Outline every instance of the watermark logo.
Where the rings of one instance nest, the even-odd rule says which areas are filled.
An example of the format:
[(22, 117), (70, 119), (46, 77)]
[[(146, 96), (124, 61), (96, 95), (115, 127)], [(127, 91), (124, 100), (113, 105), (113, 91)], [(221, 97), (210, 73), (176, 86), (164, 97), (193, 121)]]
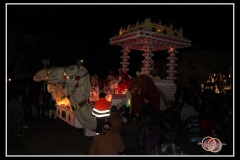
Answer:
[(227, 145), (226, 144), (221, 142), (218, 138), (214, 138), (209, 136), (204, 138), (201, 140), (203, 141), (197, 144), (201, 145), (204, 150), (215, 153), (219, 152), (222, 148), (223, 145)]

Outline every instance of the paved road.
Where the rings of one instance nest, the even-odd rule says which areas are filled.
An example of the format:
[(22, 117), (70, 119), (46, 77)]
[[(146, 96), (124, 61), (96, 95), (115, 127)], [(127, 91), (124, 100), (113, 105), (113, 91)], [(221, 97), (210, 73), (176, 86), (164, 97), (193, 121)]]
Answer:
[(34, 156), (38, 157), (45, 156), (87, 156), (88, 150), (92, 140), (92, 138), (86, 137), (83, 133), (83, 129), (78, 129), (69, 125), (65, 122), (60, 119), (55, 120), (51, 120), (47, 119), (46, 121), (42, 122), (38, 122), (34, 120), (30, 123), (26, 124), (30, 127), (23, 129), (22, 134), (16, 138), (16, 139), (11, 145), (6, 143), (6, 147), (7, 149), (6, 153), (5, 153), (7, 157), (24, 156), (28, 157), (29, 156), (33, 157)]

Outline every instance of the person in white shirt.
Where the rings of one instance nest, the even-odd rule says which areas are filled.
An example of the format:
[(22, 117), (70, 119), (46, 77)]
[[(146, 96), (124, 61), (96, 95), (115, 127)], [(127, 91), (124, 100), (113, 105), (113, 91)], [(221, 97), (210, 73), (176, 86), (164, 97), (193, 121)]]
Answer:
[(181, 118), (184, 123), (190, 116), (196, 116), (196, 111), (192, 105), (191, 106), (187, 100), (184, 100), (183, 102), (183, 106), (180, 113)]

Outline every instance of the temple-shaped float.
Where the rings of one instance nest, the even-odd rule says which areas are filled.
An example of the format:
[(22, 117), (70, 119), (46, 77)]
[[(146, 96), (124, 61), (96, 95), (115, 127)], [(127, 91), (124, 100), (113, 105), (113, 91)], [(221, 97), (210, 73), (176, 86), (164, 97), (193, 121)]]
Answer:
[[(183, 31), (181, 28), (178, 30), (174, 29), (172, 23), (168, 26), (160, 24), (162, 22), (156, 23), (152, 23), (150, 18), (146, 18), (144, 22), (140, 23), (138, 22), (134, 25), (128, 25), (126, 29), (121, 28), (119, 31), (119, 35), (110, 38), (110, 45), (117, 45), (122, 47), (121, 53), (122, 51), (123, 55), (119, 58), (123, 59), (120, 63), (124, 72), (129, 72), (128, 64), (129, 65), (128, 59), (130, 58), (129, 54), (132, 50), (136, 50), (143, 51), (144, 60), (142, 61), (143, 65), (141, 69), (140, 74), (144, 74), (152, 78), (155, 84), (168, 100), (174, 100), (174, 96), (177, 88), (174, 82), (177, 78), (175, 75), (177, 72), (174, 68), (178, 65), (175, 63), (177, 59), (176, 54), (178, 53), (177, 49), (185, 48), (191, 46), (191, 41), (183, 37)], [(168, 58), (169, 62), (167, 65), (170, 68), (166, 71), (169, 75), (163, 80), (159, 79), (155, 79), (150, 73), (154, 68), (154, 62), (152, 59), (155, 51), (161, 51), (166, 50), (169, 54)]]

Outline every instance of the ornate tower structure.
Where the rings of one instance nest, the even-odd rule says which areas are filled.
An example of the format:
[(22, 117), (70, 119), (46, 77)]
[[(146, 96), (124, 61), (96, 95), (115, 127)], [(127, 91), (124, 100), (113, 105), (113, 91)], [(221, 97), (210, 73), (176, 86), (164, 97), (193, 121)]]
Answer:
[(158, 51), (165, 50), (169, 53), (169, 57), (167, 58), (170, 62), (166, 65), (170, 68), (166, 71), (169, 75), (163, 80), (154, 80), (156, 85), (165, 95), (169, 100), (174, 100), (175, 90), (176, 92), (176, 86), (173, 81), (178, 78), (174, 75), (178, 72), (174, 68), (178, 65), (175, 63), (177, 59), (176, 54), (178, 53), (177, 49), (183, 48), (191, 46), (191, 41), (183, 37), (183, 32), (181, 28), (178, 30), (174, 29), (172, 24), (168, 25), (170, 26), (162, 25), (160, 21), (158, 24), (151, 22), (150, 18), (146, 18), (145, 21), (140, 23), (138, 22), (134, 25), (128, 25), (126, 29), (120, 28), (119, 35), (110, 38), (110, 45), (118, 45), (122, 47), (122, 51), (123, 55), (121, 56), (122, 60), (121, 64), (124, 72), (129, 72), (128, 64), (129, 65), (128, 59), (130, 58), (128, 54), (131, 52), (131, 49), (143, 51), (144, 60), (142, 62), (143, 64), (140, 73), (152, 77), (150, 73), (154, 67), (154, 63), (152, 59), (154, 55), (153, 51)]

